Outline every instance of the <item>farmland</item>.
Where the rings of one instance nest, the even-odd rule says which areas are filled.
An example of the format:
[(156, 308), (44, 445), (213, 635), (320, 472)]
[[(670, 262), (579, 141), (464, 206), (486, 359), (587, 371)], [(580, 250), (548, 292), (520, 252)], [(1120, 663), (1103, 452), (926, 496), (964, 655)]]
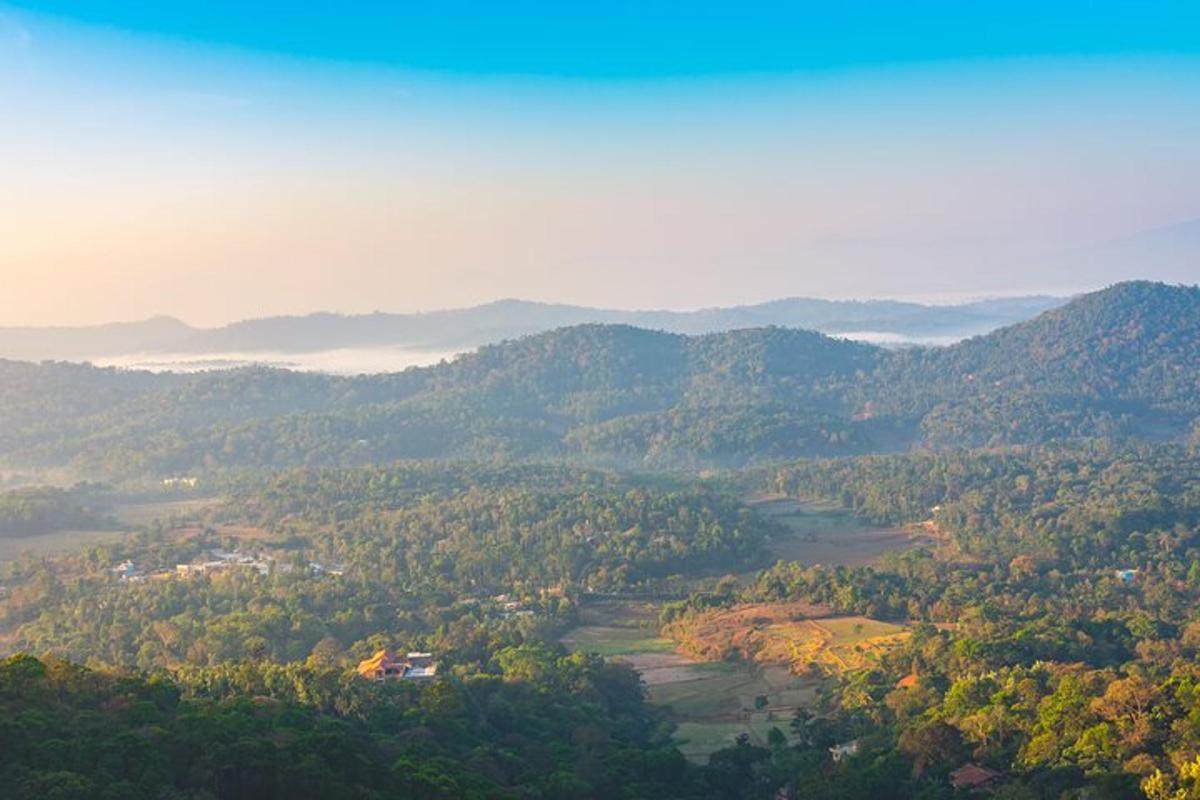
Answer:
[[(180, 500), (121, 502), (111, 508), (111, 517), (115, 524), (111, 527), (60, 530), (34, 535), (8, 538), (0, 537), (0, 562), (13, 561), (26, 554), (36, 558), (79, 549), (84, 547), (114, 543), (136, 530), (175, 520), (190, 520), (199, 512), (217, 503), (218, 497)], [(237, 538), (254, 539), (255, 529), (222, 529), (220, 534)]]
[(676, 651), (676, 642), (657, 633), (657, 607), (648, 603), (603, 602), (586, 605), (581, 613), (583, 624), (561, 639), (570, 649), (594, 652), (629, 663), (641, 673), (651, 703), (669, 707), (672, 721), (677, 725), (676, 739), (683, 754), (694, 761), (704, 761), (710, 753), (733, 743), (739, 734), (746, 733), (754, 743), (764, 744), (772, 726), (786, 733), (794, 708), (813, 704), (821, 680), (794, 675), (787, 668), (761, 665), (743, 661), (707, 662)]
[(56, 531), (35, 536), (14, 538), (0, 538), (0, 562), (15, 561), (24, 553), (36, 558), (56, 553), (80, 549), (87, 546), (111, 543), (120, 539), (127, 534), (122, 530), (98, 530), (72, 530)]
[[(660, 631), (657, 604), (593, 600), (582, 607), (580, 625), (561, 639), (569, 649), (593, 652), (631, 664), (640, 673), (652, 703), (669, 707), (680, 749), (690, 759), (703, 762), (709, 754), (733, 743), (739, 734), (748, 734), (752, 742), (762, 745), (773, 726), (788, 734), (788, 724), (796, 707), (813, 706), (824, 675), (862, 668), (908, 635), (901, 626), (857, 616), (838, 616), (823, 608), (799, 603), (741, 605), (685, 618)], [(905, 530), (875, 527), (836, 507), (767, 496), (749, 498), (752, 508), (782, 524), (782, 532), (769, 543), (771, 557), (804, 563), (853, 566), (873, 564), (887, 554), (912, 546), (914, 535)]]
[(843, 509), (829, 504), (806, 502), (764, 494), (750, 499), (750, 505), (760, 513), (785, 527), (787, 534), (774, 538), (769, 548), (774, 559), (810, 564), (823, 564), (833, 566), (873, 566), (886, 554), (906, 549), (916, 543), (925, 543), (923, 534), (914, 534), (904, 529), (880, 527), (861, 520)]
[(868, 667), (882, 653), (900, 643), (907, 634), (902, 626), (858, 616), (836, 616), (820, 608), (801, 603), (758, 603), (741, 605), (690, 616), (673, 623), (668, 631), (679, 643), (680, 650), (696, 658), (709, 661), (745, 660), (764, 665), (784, 666), (798, 673), (811, 671), (840, 672)]

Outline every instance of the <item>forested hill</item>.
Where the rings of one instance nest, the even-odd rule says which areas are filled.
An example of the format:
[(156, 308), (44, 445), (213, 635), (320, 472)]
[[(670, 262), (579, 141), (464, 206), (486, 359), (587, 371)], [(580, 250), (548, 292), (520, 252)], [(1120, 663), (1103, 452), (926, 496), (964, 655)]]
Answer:
[(1078, 435), (1129, 435), (1164, 438), (1187, 434), (1200, 414), (1200, 287), (1176, 286), (1147, 282), (1128, 282), (1084, 296), (1036, 318), (948, 348), (913, 351), (887, 360), (879, 391), (888, 386), (909, 388), (906, 398), (891, 398), (892, 413), (911, 413), (921, 418), (923, 435), (928, 443), (965, 445), (1039, 441)]
[(1085, 295), (1036, 319), (946, 348), (896, 352), (792, 329), (760, 328), (691, 337), (618, 325), (581, 325), (499, 344), (438, 366), (388, 375), (347, 378), (259, 369), (177, 376), (0, 361), (0, 459), (10, 466), (70, 465), (89, 475), (163, 475), (220, 467), (360, 463), (399, 458), (450, 457), (560, 457), (591, 462), (671, 466), (729, 465), (770, 458), (861, 453), (928, 445), (996, 444), (1094, 436), (1178, 438), (1193, 432), (1200, 415), (1200, 289), (1139, 282)]

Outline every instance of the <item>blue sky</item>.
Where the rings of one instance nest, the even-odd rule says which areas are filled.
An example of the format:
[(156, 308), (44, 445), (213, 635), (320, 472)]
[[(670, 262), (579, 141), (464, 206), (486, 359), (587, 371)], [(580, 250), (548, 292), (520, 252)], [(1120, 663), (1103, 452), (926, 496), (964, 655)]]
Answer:
[(1193, 3), (456, 3), (106, 2), (79, 0), (8, 4), (0, 0), (0, 236), (1, 324), (83, 322), (171, 313), (202, 324), (274, 313), (430, 309), (514, 296), (626, 307), (691, 307), (756, 301), (785, 295), (939, 297), (1089, 288), (1129, 276), (1196, 281), (1195, 267), (1155, 261), (1108, 263), (1094, 257), (1096, 244), (1200, 217), (1200, 5)]
[(176, 0), (170, 2), (126, 0), (51, 0), (22, 7), (117, 29), (298, 56), (478, 75), (511, 74), (606, 79), (823, 70), (874, 65), (1000, 57), (1140, 55), (1150, 53), (1193, 54), (1200, 50), (1200, 6), (1193, 2), (1031, 1), (986, 2), (899, 0), (827, 2), (463, 2), (380, 2)]

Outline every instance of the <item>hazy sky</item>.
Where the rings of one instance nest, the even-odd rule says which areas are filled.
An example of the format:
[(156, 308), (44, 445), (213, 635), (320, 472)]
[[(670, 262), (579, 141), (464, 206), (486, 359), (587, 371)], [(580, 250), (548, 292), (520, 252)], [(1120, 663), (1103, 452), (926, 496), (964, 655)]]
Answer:
[(275, 313), (431, 309), (512, 296), (624, 307), (725, 305), (784, 296), (934, 296), (1090, 288), (1123, 276), (1200, 281), (1200, 266), (1090, 266), (1072, 255), (1144, 230), (1200, 218), (1200, 6), (1192, 2), (529, 3), (237, 2), (220, 0), (0, 2), (0, 325), (95, 322), (168, 313), (202, 325)]

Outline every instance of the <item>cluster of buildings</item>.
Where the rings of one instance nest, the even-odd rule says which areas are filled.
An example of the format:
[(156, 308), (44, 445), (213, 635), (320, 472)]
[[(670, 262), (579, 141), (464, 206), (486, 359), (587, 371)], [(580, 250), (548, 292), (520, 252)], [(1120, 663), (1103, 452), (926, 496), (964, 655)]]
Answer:
[(195, 477), (187, 476), (185, 477), (171, 477), (162, 479), (162, 487), (169, 489), (175, 489), (182, 488), (193, 489), (197, 487), (199, 480)]
[(207, 561), (196, 563), (176, 565), (176, 573), (182, 577), (187, 577), (237, 568), (245, 568), (252, 569), (264, 576), (270, 573), (271, 562), (263, 558), (254, 556), (238, 551), (227, 551), (215, 550), (211, 552), (212, 558)]
[(533, 610), (526, 608), (524, 603), (519, 600), (511, 598), (509, 594), (501, 594), (493, 596), (492, 600), (500, 606), (501, 616), (506, 619), (516, 617), (530, 617), (534, 615)]
[(325, 565), (314, 561), (308, 563), (308, 568), (311, 573), (316, 576), (340, 576), (344, 574), (345, 568), (343, 564), (337, 564)]
[(402, 680), (426, 680), (436, 677), (438, 666), (431, 653), (421, 652), (411, 652), (400, 654), (384, 649), (376, 652), (372, 657), (361, 662), (357, 668), (358, 674), (364, 678), (375, 681)]
[[(136, 582), (148, 579), (165, 579), (173, 576), (186, 578), (239, 569), (253, 570), (263, 576), (269, 575), (273, 566), (284, 572), (292, 571), (292, 564), (276, 564), (273, 559), (236, 550), (232, 551), (213, 550), (209, 552), (205, 560), (176, 564), (174, 568), (145, 573), (139, 570), (134, 561), (127, 559), (111, 569), (112, 573), (123, 582)], [(316, 577), (344, 575), (344, 566), (339, 564), (326, 565), (318, 562), (308, 562), (307, 569)]]

